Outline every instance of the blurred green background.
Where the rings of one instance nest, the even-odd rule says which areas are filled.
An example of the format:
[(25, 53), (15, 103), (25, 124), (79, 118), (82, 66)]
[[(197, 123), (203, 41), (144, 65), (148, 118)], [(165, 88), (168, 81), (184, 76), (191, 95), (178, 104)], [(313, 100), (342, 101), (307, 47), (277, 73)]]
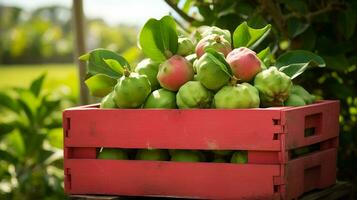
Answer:
[[(170, 12), (176, 19), (182, 30), (192, 35), (196, 27), (204, 25), (214, 25), (233, 31), (237, 25), (246, 20), (251, 27), (260, 28), (269, 23), (273, 25), (273, 31), (257, 51), (269, 45), (276, 56), (290, 49), (304, 49), (315, 52), (324, 58), (327, 64), (325, 69), (314, 69), (304, 73), (297, 81), (312, 93), (325, 99), (337, 99), (341, 101), (340, 129), (341, 133), (338, 166), (338, 179), (357, 183), (357, 167), (355, 163), (357, 156), (357, 85), (356, 81), (357, 75), (357, 1), (317, 0), (288, 1), (284, 0), (224, 0), (220, 1), (206, 0), (151, 0), (129, 1), (102, 0), (104, 1), (84, 1), (84, 11), (86, 15), (85, 28), (86, 42), (88, 50), (100, 47), (113, 50), (124, 56), (134, 67), (143, 57), (136, 44), (138, 32), (145, 21), (151, 17), (159, 18)], [(0, 155), (0, 199), (64, 199), (63, 184), (61, 110), (79, 104), (79, 79), (74, 56), (74, 37), (71, 10), (71, 0), (35, 0), (31, 1), (19, 0), (0, 0)]]

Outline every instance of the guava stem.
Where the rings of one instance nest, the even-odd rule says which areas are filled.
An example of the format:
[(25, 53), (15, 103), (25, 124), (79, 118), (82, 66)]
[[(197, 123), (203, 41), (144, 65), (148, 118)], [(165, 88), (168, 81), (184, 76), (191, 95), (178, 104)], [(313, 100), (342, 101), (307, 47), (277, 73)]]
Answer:
[(220, 36), (216, 36), (215, 39), (216, 42), (219, 43), (221, 42), (221, 37)]
[(172, 52), (168, 50), (166, 50), (165, 53), (166, 58), (169, 58), (173, 56)]
[(126, 69), (124, 69), (123, 73), (125, 77), (129, 77), (130, 73), (130, 71)]
[(233, 86), (236, 85), (239, 79), (238, 79), (234, 76), (232, 76), (229, 82), (229, 84)]

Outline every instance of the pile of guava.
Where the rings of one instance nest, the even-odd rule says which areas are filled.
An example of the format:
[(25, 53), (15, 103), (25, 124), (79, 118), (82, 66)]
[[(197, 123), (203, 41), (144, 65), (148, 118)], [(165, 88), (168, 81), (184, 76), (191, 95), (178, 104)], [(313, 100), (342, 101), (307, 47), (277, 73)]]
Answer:
[(206, 150), (203, 151), (195, 150), (169, 149), (171, 150), (163, 149), (130, 149), (108, 148), (100, 148), (97, 155), (97, 159), (112, 160), (133, 160), (156, 161), (164, 161), (187, 162), (203, 162), (226, 163), (234, 163), (243, 164), (248, 163), (248, 156), (247, 151), (216, 150), (212, 151)]
[[(95, 49), (79, 58), (87, 62), (88, 74), (85, 82), (93, 96), (102, 97), (100, 108), (107, 109), (237, 109), (263, 108), (281, 106), (303, 106), (314, 103), (317, 98), (304, 89), (298, 82), (294, 83), (296, 77), (302, 74), (308, 68), (325, 66), (323, 59), (311, 52), (300, 50), (288, 51), (277, 57), (275, 56), (276, 50), (271, 51), (270, 47), (274, 45), (261, 42), (269, 35), (271, 28), (270, 24), (259, 28), (251, 28), (246, 21), (239, 25), (232, 34), (229, 30), (213, 26), (200, 27), (189, 33), (177, 27), (174, 19), (168, 15), (159, 20), (149, 19), (140, 31), (138, 45), (145, 58), (137, 64), (132, 65), (123, 57), (112, 51), (105, 49)], [(189, 154), (192, 160), (203, 160), (202, 156), (196, 155), (195, 151), (171, 153), (174, 160), (180, 160), (183, 154)], [(137, 156), (138, 160), (144, 155), (152, 155), (155, 151), (143, 151)], [(166, 159), (170, 156), (166, 155), (157, 155), (156, 159)], [(240, 162), (236, 155), (233, 162)], [(122, 151), (119, 157), (125, 157)], [(221, 157), (217, 157), (218, 162)]]

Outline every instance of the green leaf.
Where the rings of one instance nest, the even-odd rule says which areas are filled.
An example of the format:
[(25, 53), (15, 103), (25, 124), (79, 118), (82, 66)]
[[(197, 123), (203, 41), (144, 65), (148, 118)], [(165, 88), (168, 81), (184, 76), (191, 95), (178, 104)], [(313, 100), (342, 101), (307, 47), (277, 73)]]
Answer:
[(124, 73), (124, 69), (119, 62), (113, 59), (104, 59), (104, 62), (112, 69), (120, 74), (123, 74)]
[(26, 115), (27, 119), (28, 119), (29, 123), (33, 124), (35, 121), (35, 116), (31, 108), (24, 100), (20, 99), (18, 99), (18, 102), (20, 106)]
[(3, 107), (15, 112), (19, 111), (17, 110), (19, 109), (17, 104), (15, 100), (5, 93), (4, 92), (0, 92), (0, 108)]
[(301, 74), (310, 66), (325, 67), (326, 65), (323, 59), (319, 56), (311, 52), (302, 50), (296, 50), (294, 51), (290, 51), (281, 55), (277, 60), (275, 66), (281, 71), (285, 73), (293, 79), (294, 78)]
[(5, 134), (12, 132), (15, 128), (15, 123), (9, 122), (6, 123), (0, 122), (0, 139), (3, 135), (7, 135)]
[(290, 38), (294, 38), (299, 35), (306, 31), (309, 26), (310, 25), (306, 23), (302, 23), (299, 19), (295, 18), (292, 18), (288, 20), (287, 24), (288, 32), (288, 36), (289, 34)]
[(348, 6), (346, 10), (343, 12), (337, 13), (337, 22), (338, 20), (337, 27), (341, 33), (347, 40), (351, 38), (355, 32), (356, 22), (357, 15), (355, 10), (350, 6)]
[(19, 158), (23, 157), (23, 156), (25, 153), (25, 146), (24, 141), (22, 136), (18, 130), (16, 130), (8, 134), (7, 135), (4, 139), (4, 142), (7, 147), (11, 147), (6, 150), (12, 155)]
[(18, 162), (16, 157), (12, 155), (8, 152), (6, 151), (0, 150), (0, 154), (1, 160), (12, 164), (16, 164)]
[(90, 75), (103, 74), (115, 79), (116, 79), (122, 76), (123, 75), (113, 69), (109, 66), (107, 64), (104, 60), (111, 59), (116, 61), (122, 66), (130, 70), (130, 66), (126, 59), (114, 52), (109, 50), (103, 49), (95, 49), (88, 54), (90, 54), (88, 62), (88, 72)]
[(182, 8), (182, 10), (186, 13), (188, 13), (190, 9), (194, 3), (194, 1), (190, 0), (186, 0)]
[(103, 97), (110, 93), (113, 89), (116, 83), (117, 83), (116, 79), (114, 79), (106, 75), (102, 74), (97, 74), (87, 79), (85, 82), (91, 94), (92, 95), (98, 97)]
[(61, 128), (55, 128), (57, 129), (53, 129), (48, 132), (47, 138), (49, 142), (51, 145), (51, 146), (61, 149), (63, 148), (63, 129)]
[(282, 72), (283, 72), (287, 75), (292, 79), (296, 78), (298, 76), (304, 72), (307, 68), (309, 65), (309, 63), (294, 63), (296, 64), (292, 64), (285, 66), (282, 67), (278, 70)]
[(84, 54), (78, 58), (79, 60), (84, 61), (88, 61), (90, 56), (90, 53), (85, 53), (87, 54)]
[(264, 49), (257, 54), (257, 56), (261, 61), (262, 63), (265, 67), (270, 66), (273, 60), (273, 54), (271, 52), (270, 47), (268, 47)]
[(139, 46), (142, 50), (145, 55), (155, 61), (163, 61), (175, 54), (177, 50), (178, 42), (178, 36), (176, 30), (176, 25), (174, 19), (170, 16), (165, 16), (159, 20), (153, 19), (149, 19), (144, 26), (141, 31), (139, 35)]
[(44, 80), (46, 76), (45, 72), (44, 74), (43, 74), (32, 82), (30, 88), (30, 90), (36, 97), (39, 96), (43, 83)]
[(211, 49), (210, 48), (206, 50), (206, 52), (211, 58), (225, 73), (231, 77), (232, 77), (232, 72), (230, 67), (228, 63), (227, 63), (223, 54), (216, 51), (217, 50)]
[(233, 34), (233, 43), (235, 48), (242, 47), (248, 47), (252, 49), (253, 49), (267, 36), (271, 29), (271, 25), (269, 24), (264, 27), (260, 29), (256, 29), (252, 28), (247, 25), (247, 22), (244, 22), (238, 26), (235, 30)]

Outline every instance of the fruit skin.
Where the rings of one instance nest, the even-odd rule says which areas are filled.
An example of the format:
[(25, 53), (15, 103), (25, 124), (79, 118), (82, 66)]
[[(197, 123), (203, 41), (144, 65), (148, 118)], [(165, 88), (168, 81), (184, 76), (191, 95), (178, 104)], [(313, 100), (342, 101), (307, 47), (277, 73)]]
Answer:
[(107, 109), (113, 108), (117, 108), (117, 106), (114, 101), (113, 99), (114, 93), (115, 92), (112, 92), (110, 93), (104, 97), (102, 99), (100, 104), (100, 108)]
[(315, 97), (312, 95), (306, 90), (301, 86), (299, 85), (292, 85), (291, 89), (291, 93), (294, 94), (298, 95), (299, 96), (303, 99), (307, 106), (308, 103), (309, 104), (313, 103), (315, 101)]
[(213, 152), (215, 155), (224, 156), (231, 154), (233, 151), (231, 150), (213, 150)]
[(292, 85), (292, 82), (289, 76), (284, 73), (279, 71), (276, 67), (271, 67), (257, 74), (254, 80), (254, 85), (259, 91), (261, 103), (263, 107), (278, 106), (283, 106), (283, 102), (286, 101), (290, 93), (290, 89)]
[(177, 108), (176, 101), (176, 93), (173, 92), (162, 88), (157, 90), (156, 90), (151, 93), (146, 100), (143, 107), (146, 108), (158, 108), (173, 109)]
[(139, 149), (136, 155), (136, 160), (142, 160), (165, 161), (169, 160), (169, 155), (167, 151), (166, 150), (158, 149)]
[(192, 150), (176, 150), (170, 152), (171, 156), (171, 161), (186, 162), (201, 162), (205, 161), (205, 157), (204, 156), (200, 151)]
[(99, 159), (104, 159), (121, 160), (127, 160), (128, 158), (128, 156), (124, 149), (107, 148), (102, 148), (102, 149), (99, 153), (97, 157)]
[(241, 48), (235, 49), (228, 54), (226, 59), (229, 64), (231, 68), (232, 72), (237, 79), (242, 82), (249, 82), (254, 79), (255, 75), (261, 71), (262, 71), (261, 64), (261, 63), (255, 52), (245, 47), (239, 47)]
[(223, 36), (215, 34), (213, 34), (205, 37), (200, 40), (197, 45), (195, 51), (198, 59), (199, 58), (206, 52), (204, 51), (210, 48), (222, 53), (223, 53), (225, 57), (232, 49), (231, 50), (231, 45)]
[(291, 93), (286, 101), (284, 102), (284, 106), (302, 106), (306, 105), (305, 101), (298, 95)]
[(220, 61), (211, 54), (209, 53), (205, 53), (194, 64), (194, 69), (198, 70), (197, 71), (197, 80), (198, 80), (207, 88), (211, 90), (218, 90), (229, 82), (231, 75), (226, 72), (221, 68), (226, 68), (225, 64)]
[(193, 79), (194, 73), (193, 68), (191, 63), (187, 61), (184, 57), (178, 55), (174, 55), (174, 56), (162, 63), (159, 67), (159, 71), (157, 75), (157, 78), (161, 86), (166, 89), (172, 91), (176, 91), (184, 84), (189, 81)]
[(150, 94), (151, 90), (151, 86), (149, 81), (146, 75), (140, 75), (137, 73), (131, 73), (121, 77), (118, 81), (118, 82), (114, 88), (114, 98), (113, 98), (116, 105), (120, 108), (136, 108), (142, 105), (145, 101), (147, 96)]
[(227, 109), (248, 108), (258, 108), (260, 103), (259, 94), (258, 90), (254, 87), (248, 83), (243, 83), (241, 84), (237, 84), (233, 86), (225, 86), (220, 90), (218, 91), (214, 97), (215, 107), (216, 108)]
[(192, 64), (197, 60), (197, 57), (195, 53), (185, 56), (185, 59)]
[(201, 37), (206, 37), (206, 36), (214, 34), (221, 35), (223, 36), (225, 40), (227, 40), (230, 44), (232, 43), (231, 39), (231, 35), (230, 31), (225, 29), (221, 29), (215, 26), (212, 26), (208, 28), (201, 34), (203, 36)]
[(231, 158), (231, 163), (237, 163), (241, 164), (248, 163), (248, 158), (247, 151), (237, 151), (234, 153), (233, 154)]
[(195, 47), (193, 43), (189, 38), (185, 37), (179, 37), (178, 40), (178, 48), (176, 54), (183, 56), (186, 56), (195, 52)]
[(185, 83), (179, 90), (176, 96), (176, 101), (177, 105), (180, 109), (199, 108), (208, 108), (211, 106), (212, 96), (213, 98), (213, 93), (204, 87), (200, 82), (196, 81), (190, 81), (186, 83)]
[(160, 88), (160, 85), (156, 77), (157, 77), (157, 75), (160, 63), (158, 62), (152, 61), (152, 60), (148, 58), (143, 60), (136, 66), (135, 71), (136, 72), (141, 75), (146, 75), (150, 82), (152, 91)]

